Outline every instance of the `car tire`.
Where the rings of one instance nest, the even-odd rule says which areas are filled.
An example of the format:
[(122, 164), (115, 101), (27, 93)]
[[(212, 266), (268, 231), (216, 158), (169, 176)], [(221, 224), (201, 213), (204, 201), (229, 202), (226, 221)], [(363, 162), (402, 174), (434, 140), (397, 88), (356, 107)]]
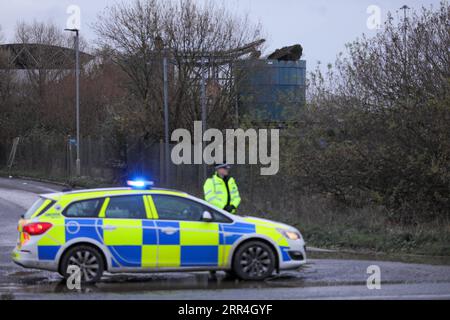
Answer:
[(61, 267), (60, 272), (66, 280), (72, 274), (68, 272), (69, 266), (74, 265), (80, 267), (81, 277), (81, 283), (94, 283), (100, 280), (103, 274), (105, 266), (103, 258), (100, 252), (95, 248), (91, 246), (81, 245), (70, 248), (67, 252), (64, 253), (61, 263)]
[(243, 280), (262, 280), (272, 275), (276, 264), (276, 258), (273, 249), (265, 243), (261, 241), (249, 241), (238, 247), (233, 260), (233, 270), (237, 277)]

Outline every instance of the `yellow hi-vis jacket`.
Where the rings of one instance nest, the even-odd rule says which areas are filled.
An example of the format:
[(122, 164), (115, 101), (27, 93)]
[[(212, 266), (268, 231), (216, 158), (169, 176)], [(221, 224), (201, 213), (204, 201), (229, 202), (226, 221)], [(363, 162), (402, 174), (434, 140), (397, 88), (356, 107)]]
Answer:
[[(224, 180), (219, 176), (215, 173), (214, 175), (206, 180), (203, 188), (204, 190), (205, 200), (211, 204), (223, 210), (228, 204), (233, 205), (236, 209), (241, 201), (237, 185), (233, 177), (229, 177), (227, 181), (228, 191)], [(236, 213), (235, 209), (230, 213)]]

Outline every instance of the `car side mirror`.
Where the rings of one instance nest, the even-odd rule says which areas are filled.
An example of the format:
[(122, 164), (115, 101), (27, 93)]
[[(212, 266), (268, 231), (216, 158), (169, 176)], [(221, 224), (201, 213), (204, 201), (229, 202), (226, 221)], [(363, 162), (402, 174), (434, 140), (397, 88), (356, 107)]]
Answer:
[(213, 220), (211, 213), (207, 211), (204, 211), (202, 215), (202, 221), (208, 222), (212, 222)]

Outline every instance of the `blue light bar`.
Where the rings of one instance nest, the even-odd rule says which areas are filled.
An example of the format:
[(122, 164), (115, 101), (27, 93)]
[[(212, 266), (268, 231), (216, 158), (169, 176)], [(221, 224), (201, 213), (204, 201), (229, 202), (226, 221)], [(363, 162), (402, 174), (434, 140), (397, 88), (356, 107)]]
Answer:
[(152, 187), (153, 185), (153, 181), (137, 180), (128, 180), (127, 183), (128, 186), (134, 188), (140, 188), (138, 189), (144, 188), (148, 188), (148, 189)]

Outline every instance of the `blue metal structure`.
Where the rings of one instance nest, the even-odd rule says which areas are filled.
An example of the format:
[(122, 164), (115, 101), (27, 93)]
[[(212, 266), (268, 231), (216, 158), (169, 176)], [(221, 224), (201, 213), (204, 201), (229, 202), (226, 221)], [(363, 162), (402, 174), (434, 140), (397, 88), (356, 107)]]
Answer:
[[(246, 60), (240, 61), (237, 67), (236, 75), (238, 95), (239, 95), (238, 108), (239, 117), (247, 116), (251, 121), (280, 122), (295, 120), (296, 108), (303, 106), (305, 102), (306, 84), (306, 60), (290, 61), (264, 60), (261, 59), (255, 60)], [(292, 108), (285, 108), (289, 106)]]

